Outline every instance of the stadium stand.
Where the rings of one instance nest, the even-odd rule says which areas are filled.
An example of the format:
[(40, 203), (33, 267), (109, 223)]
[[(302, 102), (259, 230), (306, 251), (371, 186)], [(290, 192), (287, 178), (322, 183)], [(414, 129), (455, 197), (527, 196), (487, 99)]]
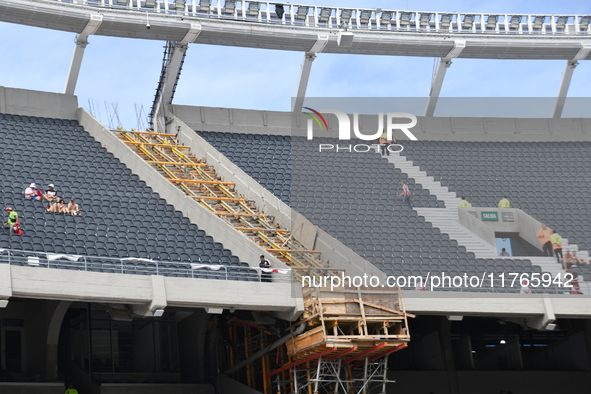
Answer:
[(588, 250), (591, 245), (589, 238), (591, 231), (591, 201), (588, 197), (591, 186), (591, 179), (588, 175), (588, 170), (591, 166), (591, 159), (588, 154), (591, 149), (591, 142), (495, 142), (405, 141), (401, 143), (407, 148), (401, 154), (459, 196), (466, 195), (473, 206), (484, 207), (496, 207), (502, 194), (506, 194), (511, 202), (512, 207), (519, 208), (556, 230), (572, 244), (577, 244), (581, 250)]
[[(418, 207), (444, 207), (444, 203), (438, 200), (379, 155), (371, 153), (359, 153), (342, 151), (338, 153), (318, 152), (318, 146), (300, 137), (213, 132), (197, 132), (217, 149), (242, 168), (251, 176), (293, 208), (389, 275), (410, 275), (419, 273), (424, 276), (429, 272), (446, 272), (451, 275), (511, 272), (542, 272), (541, 267), (533, 265), (528, 259), (479, 259), (445, 234), (397, 200), (395, 195), (400, 193), (399, 183), (402, 179), (409, 184), (413, 197), (413, 203)], [(337, 143), (334, 139), (320, 138), (313, 143)], [(493, 291), (517, 291), (520, 289), (499, 289)], [(549, 292), (557, 291), (550, 287)]]
[[(2, 187), (0, 205), (10, 206), (19, 213), (23, 236), (10, 235), (6, 229), (0, 235), (0, 248), (14, 250), (101, 257), (86, 259), (91, 270), (102, 272), (119, 272), (120, 258), (150, 259), (154, 262), (127, 260), (125, 273), (152, 274), (156, 272), (155, 262), (159, 261), (159, 274), (190, 278), (190, 263), (224, 265), (230, 273), (229, 279), (242, 280), (257, 280), (244, 272), (250, 272), (249, 264), (239, 260), (232, 252), (192, 223), (157, 194), (90, 136), (76, 121), (68, 120), (0, 114), (0, 130), (4, 137), (4, 143), (0, 149), (3, 159), (0, 182)], [(75, 197), (83, 212), (82, 217), (45, 212), (46, 202), (28, 201), (24, 199), (24, 188), (32, 181), (44, 189), (50, 183), (55, 184), (59, 196), (67, 199)], [(84, 264), (55, 261), (54, 268), (84, 269)], [(13, 264), (26, 264), (28, 254), (12, 252)], [(217, 278), (222, 276), (213, 271), (199, 270), (198, 278)], [(41, 265), (53, 266), (41, 257)]]

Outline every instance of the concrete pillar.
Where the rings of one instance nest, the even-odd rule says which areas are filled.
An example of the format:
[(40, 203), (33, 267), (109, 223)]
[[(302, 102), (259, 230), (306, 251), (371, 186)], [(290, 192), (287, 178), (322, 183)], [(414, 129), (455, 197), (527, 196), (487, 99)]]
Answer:
[(563, 110), (566, 98), (574, 70), (578, 64), (579, 60), (585, 59), (591, 50), (591, 43), (587, 42), (583, 42), (578, 52), (572, 59), (567, 61), (562, 76), (552, 115), (553, 118), (560, 118)]
[(557, 96), (555, 101), (552, 118), (560, 118), (562, 114), (566, 98), (572, 77), (575, 69), (578, 64), (578, 62), (567, 61), (562, 76)]
[(317, 40), (310, 50), (305, 53), (295, 97), (292, 107), (292, 112), (293, 112), (299, 115), (302, 109), (311, 70), (312, 63), (316, 57), (316, 53), (321, 53), (328, 42), (329, 36), (324, 34), (317, 36)]
[(434, 113), (440, 93), (446, 72), (452, 63), (452, 59), (457, 58), (466, 46), (466, 40), (456, 40), (453, 47), (445, 57), (441, 58), (434, 76), (428, 100), (424, 112), (424, 116), (428, 117), (432, 117)]
[(47, 364), (46, 368), (48, 380), (53, 380), (57, 378), (58, 346), (59, 337), (63, 319), (71, 304), (71, 301), (60, 301), (55, 308), (49, 322), (47, 333), (47, 352), (46, 356)]
[(66, 83), (63, 93), (73, 95), (74, 93), (82, 62), (84, 51), (88, 42), (89, 35), (94, 34), (101, 24), (103, 19), (102, 14), (90, 14), (88, 23), (81, 33), (76, 36), (75, 43), (75, 47), (70, 66)]

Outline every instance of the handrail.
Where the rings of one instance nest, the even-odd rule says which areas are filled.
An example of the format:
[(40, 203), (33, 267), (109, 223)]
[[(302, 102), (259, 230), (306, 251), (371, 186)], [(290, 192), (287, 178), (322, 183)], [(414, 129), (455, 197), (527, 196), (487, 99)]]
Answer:
[(40, 252), (12, 249), (0, 249), (0, 263), (41, 268), (57, 268), (84, 271), (123, 274), (155, 275), (162, 276), (174, 276), (190, 278), (233, 280), (264, 281), (270, 274), (273, 282), (291, 283), (297, 280), (292, 269), (264, 269), (257, 267), (230, 266), (219, 264), (162, 261), (135, 257), (119, 257), (119, 258), (47, 252)]
[[(37, 2), (56, 3), (66, 6), (106, 9), (114, 11), (145, 13), (181, 17), (185, 19), (240, 21), (329, 30), (342, 29), (387, 32), (405, 32), (453, 34), (518, 35), (538, 35), (561, 36), (591, 35), (590, 16), (583, 14), (536, 14), (416, 11), (375, 8), (334, 7), (300, 4), (286, 4), (264, 1), (247, 1), (213, 0), (209, 1), (191, 0), (155, 0), (155, 6), (147, 6), (145, 0), (33, 0)], [(276, 4), (282, 5), (284, 12), (280, 19), (276, 10)], [(183, 9), (177, 10), (176, 4), (183, 5)]]

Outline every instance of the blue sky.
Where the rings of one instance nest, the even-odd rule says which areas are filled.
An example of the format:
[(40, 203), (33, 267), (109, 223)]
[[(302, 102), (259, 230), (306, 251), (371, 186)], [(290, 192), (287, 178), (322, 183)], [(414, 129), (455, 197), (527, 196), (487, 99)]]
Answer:
[[(298, 82), (303, 53), (191, 44), (173, 103), (179, 104), (275, 110), (288, 110)], [(135, 104), (141, 105), (149, 112), (160, 71), (164, 42), (91, 36), (84, 57), (76, 91), (81, 106), (87, 106), (89, 101), (100, 104), (105, 123), (104, 102), (117, 103), (123, 127), (137, 127)], [(423, 97), (429, 94), (434, 58), (424, 58), (319, 54), (314, 62), (307, 93), (308, 97)], [(0, 85), (11, 87), (57, 92), (63, 91), (73, 50), (75, 34), (4, 23), (0, 23)], [(551, 97), (556, 95), (565, 61), (505, 61), (456, 59), (446, 75), (441, 96), (460, 97)], [(408, 0), (409, 10), (428, 11), (488, 12), (529, 14), (540, 13), (591, 14), (591, 1), (516, 1), (498, 0), (493, 2)], [(585, 60), (575, 70), (569, 93), (569, 97), (588, 97), (591, 77), (591, 62)], [(358, 7), (406, 8), (406, 1), (385, 1), (314, 0), (309, 4)]]

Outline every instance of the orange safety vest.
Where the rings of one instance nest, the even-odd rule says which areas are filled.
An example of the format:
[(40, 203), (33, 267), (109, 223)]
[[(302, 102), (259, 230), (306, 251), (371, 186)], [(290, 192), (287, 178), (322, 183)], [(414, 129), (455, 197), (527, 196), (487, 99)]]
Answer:
[(542, 229), (538, 230), (537, 235), (538, 236), (541, 243), (543, 245), (552, 240), (551, 239), (552, 232), (550, 229), (546, 228), (547, 229)]

